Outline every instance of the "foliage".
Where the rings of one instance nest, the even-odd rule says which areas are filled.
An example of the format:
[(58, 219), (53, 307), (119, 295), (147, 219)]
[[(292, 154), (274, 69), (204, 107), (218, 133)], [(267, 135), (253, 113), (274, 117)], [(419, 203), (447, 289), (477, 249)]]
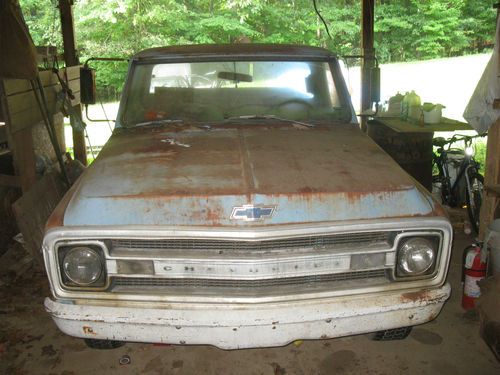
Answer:
[(486, 155), (487, 145), (487, 141), (485, 138), (484, 140), (480, 139), (481, 140), (476, 140), (473, 145), (474, 149), (474, 157), (477, 162), (479, 162), (480, 166), (480, 171), (479, 171), (483, 176), (485, 172)]
[[(329, 27), (332, 39), (328, 38), (323, 25), (314, 11), (311, 0), (76, 0), (74, 8), (76, 35), (82, 61), (91, 56), (129, 56), (142, 49), (166, 45), (200, 43), (230, 43), (245, 40), (268, 43), (294, 43), (324, 46), (340, 54), (358, 54), (360, 44), (361, 0), (317, 0), (318, 6)], [(381, 62), (409, 61), (476, 53), (492, 46), (495, 26), (495, 13), (487, 0), (376, 0), (375, 19), (375, 40), (377, 54)], [(20, 0), (24, 15), (36, 45), (62, 45), (56, 0)], [(107, 89), (106, 96), (111, 96), (121, 87), (127, 64), (119, 63), (92, 63), (98, 70), (98, 85)]]

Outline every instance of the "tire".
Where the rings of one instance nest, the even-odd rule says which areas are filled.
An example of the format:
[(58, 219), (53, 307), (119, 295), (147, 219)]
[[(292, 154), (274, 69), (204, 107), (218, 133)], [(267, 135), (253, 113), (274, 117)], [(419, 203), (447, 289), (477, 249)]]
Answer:
[(110, 340), (88, 339), (84, 339), (85, 343), (89, 348), (102, 350), (106, 350), (115, 349), (121, 347), (126, 344), (123, 342)]
[(375, 332), (371, 338), (375, 341), (387, 341), (402, 340), (406, 338), (411, 332), (413, 327), (411, 326), (409, 327), (404, 327)]
[(479, 227), (480, 213), (484, 188), (484, 177), (477, 173), (473, 173), (469, 176), (469, 180), (471, 187), (471, 192), (467, 187), (466, 192), (466, 196), (467, 210), (473, 231), (478, 235)]

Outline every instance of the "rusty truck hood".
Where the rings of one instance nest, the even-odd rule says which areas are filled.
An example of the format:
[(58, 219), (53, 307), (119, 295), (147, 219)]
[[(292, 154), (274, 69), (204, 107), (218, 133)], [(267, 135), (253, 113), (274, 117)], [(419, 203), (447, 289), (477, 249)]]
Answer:
[[(245, 226), (302, 223), (429, 215), (435, 209), (434, 204), (402, 169), (369, 138), (353, 125), (339, 125), (333, 128), (297, 129), (291, 126), (274, 128), (254, 126), (223, 128), (209, 130), (192, 127), (174, 130), (170, 128), (124, 130), (113, 135), (97, 159), (77, 183), (64, 214), (63, 225), (185, 225), (208, 226)], [(276, 207), (273, 216), (261, 221), (253, 222), (231, 219), (233, 208), (245, 205), (262, 205)]]

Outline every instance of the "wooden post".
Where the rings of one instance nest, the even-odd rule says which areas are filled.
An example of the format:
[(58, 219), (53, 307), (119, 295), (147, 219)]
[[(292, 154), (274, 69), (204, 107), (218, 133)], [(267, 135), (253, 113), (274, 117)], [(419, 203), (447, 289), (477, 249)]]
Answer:
[[(74, 24), (72, 9), (74, 1), (72, 0), (59, 0), (59, 7), (64, 49), (64, 56), (65, 62), (67, 67), (79, 65), (79, 60), (76, 51), (75, 43)], [(85, 132), (73, 129), (72, 131), (74, 152), (75, 158), (87, 166), (87, 159), (85, 137)], [(81, 105), (77, 104), (74, 108), (76, 114), (80, 116), (82, 112)]]
[[(488, 136), (486, 157), (485, 166), (485, 189), (480, 215), (480, 222), (479, 239), (484, 240), (488, 226), (498, 215), (500, 210), (499, 204), (500, 202), (500, 119), (491, 125), (488, 131)], [(495, 48), (500, 49), (500, 35), (499, 30), (497, 30), (496, 37), (496, 43)], [(493, 104), (494, 109), (500, 109), (500, 98), (496, 98)], [(497, 21), (500, 16), (500, 2), (493, 7), (497, 9)], [(497, 77), (500, 70), (500, 61), (497, 70)]]
[[(362, 61), (361, 76), (361, 111), (362, 113), (370, 109), (372, 104), (371, 100), (370, 89), (371, 84), (370, 79), (370, 71), (374, 64), (374, 58), (375, 54), (374, 45), (374, 6), (375, 0), (362, 0), (361, 39), (362, 54), (364, 57)], [(367, 119), (364, 115), (361, 119), (361, 129), (366, 133), (367, 125)]]
[(482, 241), (485, 236), (488, 226), (498, 213), (500, 197), (500, 118), (491, 126), (488, 133), (487, 149), (485, 167), (485, 189), (483, 202), (481, 207), (480, 218), (480, 226), (479, 237)]

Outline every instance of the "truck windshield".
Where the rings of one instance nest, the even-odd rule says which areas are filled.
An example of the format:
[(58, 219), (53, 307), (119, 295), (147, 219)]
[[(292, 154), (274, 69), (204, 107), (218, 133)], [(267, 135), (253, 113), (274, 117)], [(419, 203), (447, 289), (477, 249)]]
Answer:
[(224, 62), (169, 63), (138, 64), (133, 71), (121, 119), (122, 126), (129, 127), (148, 121), (174, 120), (200, 122), (220, 122), (253, 116), (273, 116), (284, 119), (305, 121), (318, 120), (350, 120), (351, 114), (346, 100), (342, 100), (329, 64), (325, 62), (279, 61), (229, 61)]

